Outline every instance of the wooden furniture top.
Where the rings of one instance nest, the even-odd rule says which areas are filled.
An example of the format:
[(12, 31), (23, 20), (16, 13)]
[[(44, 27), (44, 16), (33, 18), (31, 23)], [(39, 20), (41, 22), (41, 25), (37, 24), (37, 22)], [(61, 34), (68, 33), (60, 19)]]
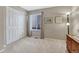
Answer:
[(73, 40), (79, 44), (79, 36), (70, 35), (66, 35), (68, 36), (73, 39)]

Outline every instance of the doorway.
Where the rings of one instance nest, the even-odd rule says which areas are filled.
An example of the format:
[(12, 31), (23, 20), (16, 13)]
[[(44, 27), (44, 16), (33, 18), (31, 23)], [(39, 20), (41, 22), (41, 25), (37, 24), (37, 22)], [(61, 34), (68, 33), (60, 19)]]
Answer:
[(37, 13), (39, 14), (35, 14), (29, 15), (29, 29), (30, 37), (38, 38), (42, 38), (42, 35), (40, 35), (44, 33), (41, 31), (43, 31), (42, 26), (43, 26), (42, 22), (43, 20), (43, 16), (42, 18), (43, 14), (41, 13)]

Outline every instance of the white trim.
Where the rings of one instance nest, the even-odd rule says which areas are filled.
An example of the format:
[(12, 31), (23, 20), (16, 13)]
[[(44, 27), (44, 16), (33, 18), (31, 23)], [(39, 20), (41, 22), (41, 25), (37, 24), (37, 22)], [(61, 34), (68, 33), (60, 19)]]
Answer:
[(1, 49), (0, 52), (0, 53), (4, 51), (5, 51), (5, 49)]

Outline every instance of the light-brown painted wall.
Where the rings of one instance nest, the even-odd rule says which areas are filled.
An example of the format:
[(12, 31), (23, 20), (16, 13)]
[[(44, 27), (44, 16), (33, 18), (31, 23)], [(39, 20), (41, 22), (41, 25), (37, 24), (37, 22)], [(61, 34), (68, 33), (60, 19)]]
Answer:
[(74, 11), (71, 13), (70, 20), (70, 34), (73, 35), (79, 36), (79, 6), (74, 6), (72, 10)]
[(2, 49), (4, 44), (4, 38), (5, 40), (4, 36), (5, 32), (5, 28), (4, 25), (5, 27), (4, 21), (5, 23), (5, 9), (6, 11), (5, 7), (2, 7), (1, 5), (0, 10), (0, 51)]
[(66, 33), (67, 35), (67, 31), (66, 20), (67, 22), (66, 17), (66, 12), (68, 12), (72, 10), (72, 7), (70, 6), (57, 6), (59, 7), (54, 7), (46, 9), (39, 10), (31, 11), (30, 10), (30, 14), (41, 13), (39, 12), (44, 12), (44, 17), (54, 17), (55, 20), (55, 16), (62, 16), (63, 18), (63, 23), (61, 24), (56, 24), (55, 22), (51, 24), (44, 24), (44, 37), (46, 38), (50, 38), (61, 39), (65, 39)]

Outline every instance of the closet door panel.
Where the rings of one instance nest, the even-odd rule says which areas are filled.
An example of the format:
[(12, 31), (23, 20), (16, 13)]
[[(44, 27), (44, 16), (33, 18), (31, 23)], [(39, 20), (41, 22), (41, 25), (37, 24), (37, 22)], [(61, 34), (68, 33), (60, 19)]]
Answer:
[(17, 36), (16, 32), (17, 34), (16, 27), (17, 27), (16, 24), (16, 19), (17, 15), (16, 17), (16, 11), (12, 8), (8, 7), (7, 10), (7, 16), (8, 14), (6, 21), (6, 26), (7, 24), (6, 29), (6, 39), (7, 37), (6, 41), (7, 39), (7, 44), (9, 44), (15, 41), (16, 41), (17, 37), (16, 34)]
[(7, 37), (6, 41), (7, 39), (7, 44), (9, 44), (15, 41), (20, 39), (21, 38), (25, 36), (25, 13), (21, 11), (19, 11), (16, 9), (9, 7), (7, 7), (7, 13), (6, 26), (6, 39)]
[(19, 12), (18, 17), (19, 18), (18, 25), (19, 37), (20, 38), (24, 37), (25, 29), (25, 14), (21, 12)]
[(16, 41), (17, 39), (17, 21), (16, 23), (17, 18), (17, 14), (15, 8), (13, 11), (13, 41)]
[(12, 31), (13, 33), (12, 26), (12, 19), (13, 21), (12, 16), (12, 9), (11, 8), (7, 8), (7, 13), (6, 26), (6, 32), (7, 44), (11, 43), (12, 38), (13, 40), (12, 35)]

